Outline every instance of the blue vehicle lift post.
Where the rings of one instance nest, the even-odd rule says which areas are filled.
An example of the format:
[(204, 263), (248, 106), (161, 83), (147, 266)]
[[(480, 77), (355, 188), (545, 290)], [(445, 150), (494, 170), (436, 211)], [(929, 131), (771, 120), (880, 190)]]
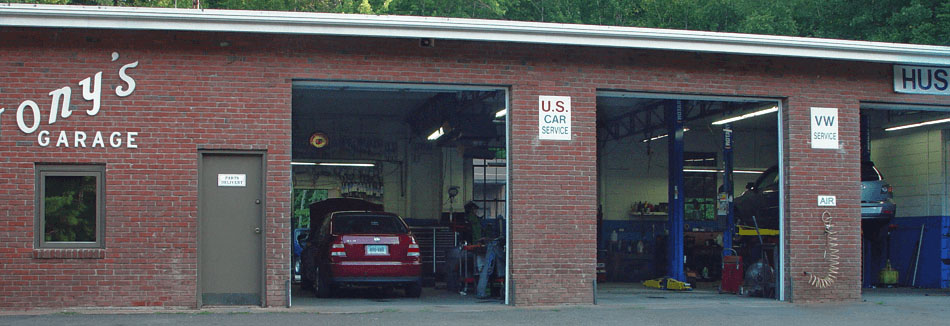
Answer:
[(668, 276), (676, 280), (685, 282), (684, 261), (684, 224), (685, 196), (684, 181), (684, 149), (683, 130), (684, 100), (668, 100), (665, 111), (668, 129), (669, 149), (668, 175), (669, 203), (668, 209), (669, 223), (669, 263)]
[(733, 247), (733, 236), (735, 232), (735, 226), (734, 205), (733, 198), (734, 194), (733, 163), (734, 159), (732, 137), (733, 131), (730, 123), (723, 126), (723, 160), (724, 166), (723, 179), (723, 190), (726, 195), (727, 208), (726, 221), (726, 226), (723, 232), (723, 250), (730, 249)]

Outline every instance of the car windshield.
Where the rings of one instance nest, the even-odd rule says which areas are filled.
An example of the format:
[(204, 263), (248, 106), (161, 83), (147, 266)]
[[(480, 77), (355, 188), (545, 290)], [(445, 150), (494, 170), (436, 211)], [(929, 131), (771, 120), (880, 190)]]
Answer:
[(861, 167), (861, 175), (862, 181), (878, 181), (883, 179), (881, 175), (872, 162), (862, 162)]
[(332, 226), (332, 232), (335, 234), (400, 234), (409, 233), (405, 225), (397, 216), (389, 215), (353, 214), (343, 214), (333, 217)]
[(775, 187), (779, 181), (779, 175), (777, 169), (769, 169), (758, 179), (759, 183), (757, 186), (760, 191), (764, 189), (771, 188)]

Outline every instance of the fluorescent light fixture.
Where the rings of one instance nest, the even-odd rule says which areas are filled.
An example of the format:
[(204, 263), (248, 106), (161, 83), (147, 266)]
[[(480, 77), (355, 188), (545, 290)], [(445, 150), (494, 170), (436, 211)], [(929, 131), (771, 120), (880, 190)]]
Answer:
[(778, 111), (778, 107), (776, 106), (771, 108), (763, 110), (753, 112), (738, 116), (717, 121), (710, 123), (713, 125), (720, 125), (729, 123), (749, 118), (766, 114), (772, 113)]
[(501, 110), (496, 112), (495, 114), (495, 118), (501, 118), (506, 116), (507, 114), (507, 109), (505, 108), (506, 109), (501, 109)]
[(435, 131), (430, 135), (427, 138), (427, 140), (431, 140), (429, 141), (435, 140), (441, 137), (445, 133), (443, 127), (441, 127)]
[[(664, 134), (662, 135), (656, 136), (651, 138), (642, 140), (642, 142), (646, 143), (647, 142), (660, 139), (667, 137), (668, 137), (668, 134)], [(690, 130), (689, 128), (685, 128), (684, 126), (683, 131), (684, 133)]]
[(950, 122), (950, 118), (945, 118), (943, 119), (933, 120), (905, 125), (887, 128), (886, 127), (885, 131), (893, 131), (911, 128), (929, 125)]
[[(683, 172), (706, 173), (719, 173), (724, 172), (724, 170), (712, 169), (701, 169), (687, 168), (683, 168)], [(764, 171), (748, 170), (733, 170), (733, 173), (746, 174), (759, 174), (764, 173)]]
[(291, 165), (298, 166), (331, 166), (354, 167), (373, 167), (376, 165), (373, 163), (351, 162), (291, 162)]
[(376, 165), (373, 163), (357, 163), (335, 162), (320, 162), (322, 163), (317, 163), (317, 165), (322, 166), (335, 166), (356, 167), (373, 167)]

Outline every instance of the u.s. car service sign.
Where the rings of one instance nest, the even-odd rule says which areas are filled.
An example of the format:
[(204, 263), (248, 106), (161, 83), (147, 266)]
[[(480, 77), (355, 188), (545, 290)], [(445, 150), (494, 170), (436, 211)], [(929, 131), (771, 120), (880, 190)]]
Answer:
[(571, 140), (571, 98), (564, 96), (539, 96), (539, 139), (544, 140)]

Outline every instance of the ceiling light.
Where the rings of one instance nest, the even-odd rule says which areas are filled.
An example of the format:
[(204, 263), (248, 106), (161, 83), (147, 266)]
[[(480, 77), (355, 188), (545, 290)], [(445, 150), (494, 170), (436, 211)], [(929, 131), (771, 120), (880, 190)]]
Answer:
[[(664, 134), (662, 135), (656, 136), (651, 138), (642, 140), (642, 142), (646, 143), (647, 142), (660, 139), (667, 137), (668, 137), (668, 134)], [(683, 130), (684, 133), (690, 130), (689, 128), (684, 127)]]
[(495, 118), (500, 118), (505, 117), (507, 113), (507, 109), (506, 108), (496, 112), (495, 114)]
[(291, 162), (291, 165), (300, 166), (331, 166), (354, 167), (374, 167), (375, 165), (374, 163), (356, 162)]
[(317, 164), (317, 165), (324, 166), (335, 166), (356, 167), (373, 167), (376, 165), (373, 163), (356, 163), (336, 162), (322, 162)]
[[(724, 172), (723, 170), (713, 169), (694, 169), (686, 168), (682, 170), (684, 171), (683, 172), (706, 173), (717, 173)], [(749, 170), (733, 170), (733, 173), (746, 174), (760, 174), (764, 172), (765, 171)]]
[(743, 115), (725, 119), (717, 121), (710, 123), (713, 125), (720, 125), (729, 123), (749, 118), (770, 113), (777, 112), (779, 108), (776, 106), (771, 108), (754, 112), (748, 113)]
[(427, 138), (427, 140), (433, 141), (441, 137), (445, 133), (443, 127), (441, 127), (435, 131), (430, 135)]
[(885, 131), (893, 131), (911, 128), (934, 124), (945, 123), (950, 122), (950, 118), (946, 118), (942, 119), (935, 120), (922, 122), (905, 125), (887, 128), (886, 127)]

